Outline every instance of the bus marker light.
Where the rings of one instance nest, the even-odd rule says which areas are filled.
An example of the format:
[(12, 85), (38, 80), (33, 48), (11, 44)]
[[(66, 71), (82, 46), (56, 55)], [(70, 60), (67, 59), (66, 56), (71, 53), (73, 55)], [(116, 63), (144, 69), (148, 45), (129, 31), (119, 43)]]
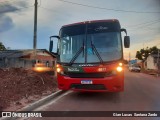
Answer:
[(57, 68), (61, 66), (59, 65), (58, 63), (56, 66)]
[(120, 63), (119, 62), (119, 66), (122, 66), (124, 64)]

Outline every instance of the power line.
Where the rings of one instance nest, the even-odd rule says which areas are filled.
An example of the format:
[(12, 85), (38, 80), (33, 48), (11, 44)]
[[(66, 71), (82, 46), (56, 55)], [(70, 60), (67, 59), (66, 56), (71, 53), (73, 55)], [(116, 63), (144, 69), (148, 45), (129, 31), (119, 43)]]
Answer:
[(147, 12), (139, 11), (135, 11), (125, 10), (119, 9), (107, 8), (95, 6), (89, 5), (78, 3), (67, 1), (63, 0), (59, 0), (59, 1), (71, 4), (82, 6), (92, 8), (100, 9), (114, 11), (119, 12), (123, 12), (136, 13), (158, 13), (159, 15), (160, 12), (154, 11), (156, 12), (150, 11), (145, 11)]
[[(132, 32), (133, 30), (137, 30), (139, 28), (143, 28), (143, 29), (147, 27), (148, 26), (159, 23), (160, 21), (159, 19), (159, 21), (153, 22), (149, 24), (145, 25), (144, 23), (142, 26), (137, 26), (139, 27), (135, 26), (135, 28), (131, 28)], [(154, 29), (149, 29), (152, 30)]]
[(154, 20), (145, 22), (138, 24), (126, 26), (128, 27), (132, 27), (141, 26), (142, 25), (151, 23), (159, 21), (160, 19), (156, 19), (158, 20)]

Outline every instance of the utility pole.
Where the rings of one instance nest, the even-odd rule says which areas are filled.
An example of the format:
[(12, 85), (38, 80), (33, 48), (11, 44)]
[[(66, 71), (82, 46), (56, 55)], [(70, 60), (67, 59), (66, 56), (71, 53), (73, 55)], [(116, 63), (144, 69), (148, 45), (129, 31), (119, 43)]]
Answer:
[(35, 0), (35, 4), (34, 17), (34, 31), (33, 42), (34, 56), (35, 61), (36, 59), (36, 54), (37, 40), (37, 7), (38, 3), (37, 0)]

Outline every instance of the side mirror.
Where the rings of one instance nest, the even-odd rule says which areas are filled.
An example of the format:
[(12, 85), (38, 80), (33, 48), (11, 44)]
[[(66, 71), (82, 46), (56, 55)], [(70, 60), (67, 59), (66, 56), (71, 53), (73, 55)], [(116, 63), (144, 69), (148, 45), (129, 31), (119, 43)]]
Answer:
[(129, 36), (125, 36), (124, 39), (124, 46), (125, 48), (129, 48), (130, 46), (130, 37)]
[(49, 48), (49, 52), (52, 52), (53, 48), (53, 42), (54, 41), (50, 40)]
[[(49, 48), (49, 52), (52, 52), (54, 45), (53, 44), (53, 38), (56, 38), (55, 42), (56, 40), (56, 43), (57, 43), (60, 38), (59, 36), (50, 36), (50, 41)], [(53, 52), (53, 53), (57, 54), (57, 52)], [(56, 45), (56, 49), (57, 49), (57, 45)]]

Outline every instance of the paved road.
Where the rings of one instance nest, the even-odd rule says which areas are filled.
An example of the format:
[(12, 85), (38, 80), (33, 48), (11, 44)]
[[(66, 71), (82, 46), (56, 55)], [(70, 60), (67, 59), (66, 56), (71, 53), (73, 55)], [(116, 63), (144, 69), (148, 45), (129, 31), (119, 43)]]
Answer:
[[(44, 106), (43, 106), (36, 110), (43, 111), (160, 111), (160, 92), (159, 94), (160, 88), (160, 77), (156, 77), (149, 75), (148, 75), (141, 73), (130, 72), (127, 70), (125, 70), (125, 91), (120, 93), (84, 93), (68, 91), (64, 94), (60, 96)], [(147, 120), (154, 119), (160, 119), (160, 118), (144, 118), (143, 116), (143, 119), (149, 119)], [(142, 119), (139, 117), (137, 118), (126, 118), (129, 119), (133, 119), (137, 120), (138, 119)], [(98, 119), (98, 120), (107, 118), (100, 118), (91, 118), (94, 119)], [(72, 119), (70, 118), (64, 118), (62, 119), (68, 120)], [(82, 119), (91, 120), (88, 118), (84, 118)], [(81, 120), (81, 118), (73, 118), (75, 119), (79, 119)], [(59, 120), (61, 118), (55, 118)], [(110, 118), (113, 119), (115, 118)], [(121, 119), (123, 118), (118, 118)]]

